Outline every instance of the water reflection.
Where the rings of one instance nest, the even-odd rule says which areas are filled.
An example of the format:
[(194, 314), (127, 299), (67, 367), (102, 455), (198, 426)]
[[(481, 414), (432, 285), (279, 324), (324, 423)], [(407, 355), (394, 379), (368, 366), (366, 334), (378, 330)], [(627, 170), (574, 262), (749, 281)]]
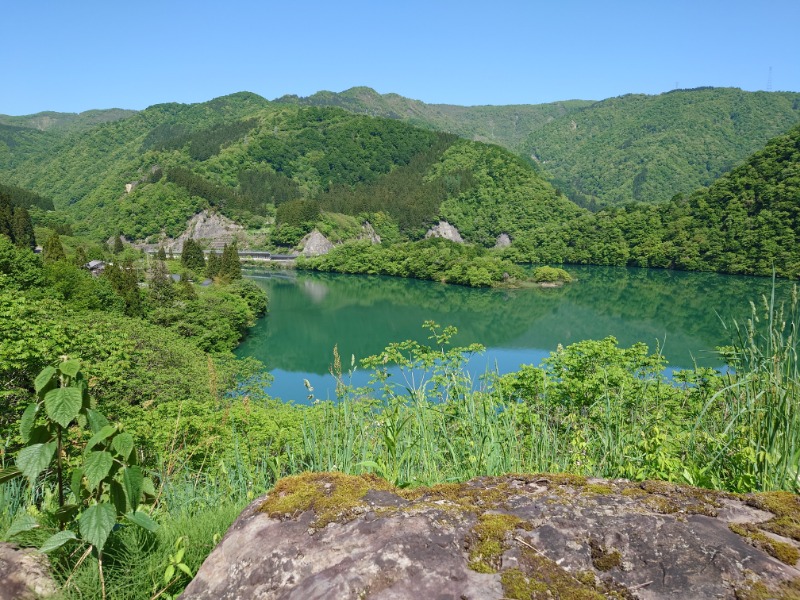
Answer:
[[(306, 398), (301, 379), (316, 381), (318, 395), (325, 397), (326, 382), (335, 344), (347, 369), (352, 355), (356, 360), (379, 352), (390, 342), (411, 339), (426, 342), (427, 334), (420, 325), (428, 319), (459, 328), (456, 344), (482, 343), (489, 349), (481, 369), (496, 362), (501, 371), (514, 370), (520, 363), (536, 363), (558, 345), (614, 335), (625, 347), (641, 340), (653, 348), (658, 344), (672, 367), (721, 366), (713, 348), (730, 342), (722, 323), (749, 316), (749, 303), (770, 292), (771, 279), (624, 268), (569, 267), (579, 281), (559, 289), (485, 290), (394, 278), (305, 273), (254, 273), (253, 280), (268, 292), (271, 313), (258, 324), (236, 352), (263, 360), (277, 377), (271, 393), (284, 398)], [(779, 298), (787, 298), (792, 284), (780, 280), (777, 289)]]

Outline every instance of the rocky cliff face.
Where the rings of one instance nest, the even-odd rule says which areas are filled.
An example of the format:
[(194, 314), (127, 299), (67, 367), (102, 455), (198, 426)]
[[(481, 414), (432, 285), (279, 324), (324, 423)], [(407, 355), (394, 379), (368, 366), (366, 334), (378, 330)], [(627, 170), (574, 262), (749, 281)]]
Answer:
[(375, 477), (324, 473), (285, 478), (243, 512), (188, 586), (182, 598), (314, 599), (318, 598), (484, 600), (547, 598), (578, 599), (717, 599), (798, 598), (800, 591), (799, 553), (800, 503), (797, 496), (781, 493), (742, 497), (664, 483), (592, 480), (569, 475), (515, 475), (402, 491)]
[(464, 244), (464, 241), (456, 228), (446, 221), (440, 221), (437, 225), (428, 230), (424, 238), (438, 237), (447, 239), (451, 241)]
[(303, 247), (302, 254), (305, 256), (317, 256), (326, 254), (331, 251), (334, 247), (333, 243), (329, 240), (320, 232), (316, 228), (312, 232), (305, 236), (301, 242), (301, 246)]

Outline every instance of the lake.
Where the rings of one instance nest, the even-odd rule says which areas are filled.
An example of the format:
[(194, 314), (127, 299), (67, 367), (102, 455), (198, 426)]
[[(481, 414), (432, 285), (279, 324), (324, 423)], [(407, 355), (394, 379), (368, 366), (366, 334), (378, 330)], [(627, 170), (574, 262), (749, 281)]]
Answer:
[[(336, 345), (345, 371), (354, 360), (380, 353), (389, 343), (412, 339), (426, 343), (429, 333), (421, 327), (425, 320), (458, 327), (455, 345), (484, 344), (486, 353), (471, 360), (470, 369), (477, 375), (492, 367), (503, 373), (515, 370), (522, 364), (537, 364), (560, 344), (615, 336), (624, 347), (643, 341), (653, 350), (659, 346), (671, 369), (689, 368), (694, 365), (723, 368), (714, 348), (731, 342), (723, 323), (743, 322), (750, 316), (750, 304), (771, 293), (772, 279), (700, 273), (609, 267), (567, 267), (578, 280), (561, 288), (505, 290), (468, 288), (414, 280), (385, 277), (285, 271), (249, 272), (246, 276), (265, 290), (269, 298), (269, 314), (260, 320), (236, 351), (238, 356), (252, 356), (265, 363), (275, 379), (268, 393), (283, 400), (308, 401), (304, 378), (312, 384), (315, 398), (334, 399), (335, 384), (329, 371)], [(777, 281), (776, 297), (788, 300), (793, 283)], [(357, 370), (353, 384), (366, 385), (366, 373)]]

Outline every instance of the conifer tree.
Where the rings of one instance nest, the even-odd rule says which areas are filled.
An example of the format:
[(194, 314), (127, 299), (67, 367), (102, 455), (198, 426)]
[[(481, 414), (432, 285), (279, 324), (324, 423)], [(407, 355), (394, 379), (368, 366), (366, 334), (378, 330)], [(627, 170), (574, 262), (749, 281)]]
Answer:
[(123, 243), (120, 235), (117, 235), (115, 239), (114, 240), (113, 246), (113, 250), (112, 250), (114, 254), (118, 254), (124, 250), (124, 245)]
[(235, 241), (229, 246), (226, 244), (223, 249), (219, 274), (220, 277), (228, 281), (233, 281), (242, 278), (241, 269), (236, 242)]
[(157, 259), (162, 262), (167, 260), (167, 256), (163, 246), (161, 248), (160, 246), (157, 255)]
[(53, 231), (47, 239), (43, 247), (43, 259), (47, 262), (55, 262), (66, 258), (65, 252), (60, 240), (60, 238), (57, 232)]
[(189, 237), (184, 243), (181, 255), (181, 264), (187, 269), (197, 272), (202, 271), (205, 267), (205, 260), (203, 251), (199, 244), (193, 239)]
[(75, 253), (74, 260), (74, 264), (79, 267), (81, 267), (87, 263), (88, 259), (85, 248), (82, 246), (78, 246)]
[(25, 207), (17, 207), (14, 211), (12, 227), (13, 241), (19, 247), (27, 247), (33, 250), (36, 246), (35, 236), (32, 221), (29, 213)]
[(13, 222), (13, 210), (9, 201), (5, 197), (0, 197), (0, 235), (6, 235), (14, 243), (14, 237), (12, 224)]
[(207, 259), (206, 270), (206, 276), (212, 279), (220, 275), (221, 261), (221, 257), (215, 252), (217, 251), (212, 250), (209, 255)]
[(171, 304), (175, 294), (172, 280), (164, 262), (160, 260), (154, 260), (152, 264), (148, 295), (148, 298), (152, 306), (165, 306)]

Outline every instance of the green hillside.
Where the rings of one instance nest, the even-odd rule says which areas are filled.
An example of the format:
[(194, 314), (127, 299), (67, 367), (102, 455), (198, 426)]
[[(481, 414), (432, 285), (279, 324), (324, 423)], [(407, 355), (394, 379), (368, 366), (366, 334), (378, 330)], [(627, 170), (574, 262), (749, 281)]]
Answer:
[(18, 116), (0, 115), (0, 125), (4, 125), (47, 131), (72, 132), (87, 129), (99, 124), (121, 120), (135, 115), (137, 111), (114, 108), (113, 109), (91, 110), (78, 113), (64, 113), (49, 111), (42, 112), (31, 115)]
[(552, 177), (554, 184), (576, 202), (586, 206), (627, 203), (632, 201), (653, 203), (666, 201), (676, 194), (687, 194), (702, 186), (706, 186), (763, 147), (769, 139), (785, 132), (800, 119), (800, 93), (780, 92), (750, 92), (729, 88), (700, 88), (692, 90), (678, 90), (657, 96), (629, 95), (605, 100), (558, 118), (534, 130), (525, 144), (525, 149)]
[(770, 275), (774, 266), (778, 275), (796, 278), (800, 275), (800, 131), (799, 124), (785, 134), (770, 141), (765, 148), (707, 188), (700, 189), (688, 197), (679, 196), (665, 203), (656, 205), (636, 204), (589, 213), (555, 227), (547, 226), (530, 230), (517, 239), (509, 255), (518, 260), (640, 266), (761, 275)]
[(168, 104), (153, 106), (128, 118), (65, 135), (14, 127), (0, 170), (0, 179), (52, 199), (57, 210), (73, 219), (74, 232), (102, 239), (120, 232), (132, 239), (154, 238), (163, 233), (174, 236), (181, 232), (189, 218), (204, 208), (215, 209), (247, 226), (260, 227), (275, 220), (273, 242), (291, 246), (316, 223), (336, 239), (349, 237), (361, 230), (357, 216), (369, 215), (385, 239), (418, 238), (438, 219), (447, 218), (463, 231), (464, 238), (491, 247), (500, 233), (516, 233), (524, 228), (563, 217), (577, 210), (517, 156), (496, 146), (463, 140), (454, 135), (415, 127), (397, 120), (358, 115), (335, 107), (311, 107), (269, 102), (253, 94), (241, 93), (194, 105)]
[(278, 98), (274, 102), (307, 106), (336, 106), (355, 113), (402, 120), (416, 126), (452, 133), (471, 140), (498, 144), (517, 152), (522, 151), (530, 132), (558, 117), (569, 114), (582, 107), (590, 105), (592, 101), (570, 100), (545, 104), (493, 106), (462, 106), (446, 104), (429, 104), (394, 94), (380, 94), (369, 87), (355, 87), (339, 93), (321, 91), (307, 97), (288, 95)]

